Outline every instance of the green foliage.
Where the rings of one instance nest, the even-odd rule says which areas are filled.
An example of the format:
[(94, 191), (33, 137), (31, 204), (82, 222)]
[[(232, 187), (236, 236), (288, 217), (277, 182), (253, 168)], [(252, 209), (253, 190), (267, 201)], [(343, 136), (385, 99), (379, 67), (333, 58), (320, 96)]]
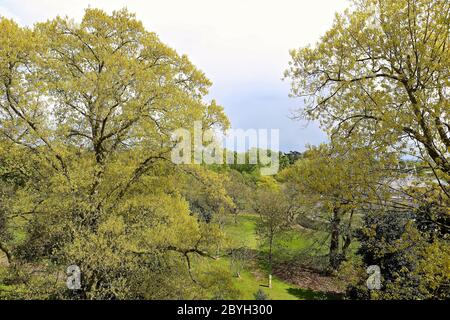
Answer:
[(244, 247), (240, 248), (233, 248), (231, 249), (230, 258), (230, 268), (234, 276), (240, 278), (240, 275), (242, 271), (254, 257), (254, 254), (251, 249)]
[(232, 194), (228, 192), (228, 187), (230, 179), (225, 175), (209, 169), (203, 166), (197, 166), (194, 165), (183, 168), (185, 174), (180, 176), (178, 183), (182, 194), (189, 203), (191, 212), (195, 213), (198, 216), (204, 221), (209, 222), (213, 221), (220, 222), (224, 214), (234, 211), (236, 207)]
[[(303, 109), (296, 115), (309, 120), (318, 120), (330, 137), (330, 144), (311, 147), (305, 152), (279, 153), (281, 173), (274, 177), (261, 176), (261, 158), (250, 164), (253, 149), (241, 154), (228, 150), (235, 163), (219, 165), (174, 165), (170, 160), (175, 144), (172, 133), (179, 128), (191, 129), (193, 121), (200, 122), (203, 129), (226, 130), (230, 124), (220, 105), (206, 99), (212, 82), (185, 57), (164, 44), (126, 9), (109, 14), (97, 9), (87, 9), (80, 23), (60, 17), (26, 28), (0, 16), (0, 299), (269, 299), (268, 290), (272, 299), (325, 298), (324, 294), (298, 288), (273, 277), (273, 288), (262, 290), (275, 263), (302, 259), (305, 253), (311, 260), (328, 259), (329, 271), (340, 272), (336, 279), (349, 283), (349, 298), (368, 299), (449, 299), (450, 276), (449, 228), (450, 224), (450, 169), (449, 68), (449, 2), (444, 0), (356, 0), (351, 10), (336, 16), (333, 26), (315, 46), (293, 50), (286, 77), (291, 79), (293, 97), (307, 97)], [(365, 286), (366, 266), (375, 264), (381, 266), (383, 289), (369, 292)], [(65, 286), (66, 267), (75, 264), (82, 269), (82, 289), (74, 291)], [(356, 257), (352, 253), (355, 233), (360, 244)], [(407, 174), (414, 179), (412, 186), (401, 184)], [(416, 161), (401, 158), (406, 153), (420, 158)], [(326, 257), (318, 239), (329, 245)], [(246, 164), (237, 164), (240, 157)], [(412, 172), (411, 165), (420, 167)]]
[(354, 226), (358, 211), (363, 211), (373, 200), (384, 196), (378, 185), (383, 177), (382, 164), (369, 150), (357, 149), (347, 152), (339, 152), (336, 146), (322, 145), (316, 148), (312, 147), (304, 153), (304, 157), (280, 173), (280, 177), (286, 184), (286, 194), (290, 197), (290, 201), (295, 208), (295, 221), (304, 227), (318, 231), (330, 233), (330, 247), (329, 252), (330, 268), (337, 270), (340, 264), (346, 257), (352, 241)]
[[(450, 281), (450, 271), (449, 240), (447, 236), (438, 233), (435, 228), (431, 229), (426, 226), (431, 222), (419, 212), (408, 212), (376, 211), (366, 215), (364, 226), (359, 237), (361, 244), (359, 251), (363, 258), (364, 265), (377, 265), (381, 267), (382, 283), (382, 289), (370, 293), (371, 299), (448, 299), (450, 292), (448, 288)], [(353, 288), (350, 292), (350, 296), (369, 297), (365, 284), (361, 284), (358, 289)]]
[(366, 147), (377, 151), (380, 155), (393, 149), (417, 156), (436, 170), (443, 180), (450, 181), (450, 163), (448, 152), (450, 147), (449, 124), (449, 86), (450, 50), (448, 32), (450, 18), (449, 1), (442, 0), (357, 0), (351, 10), (336, 16), (333, 26), (314, 47), (307, 47), (291, 51), (291, 59), (286, 75), (292, 82), (292, 96), (305, 98), (306, 105), (297, 115), (302, 118), (320, 121), (323, 129), (336, 141), (350, 149), (356, 147)]
[[(291, 50), (291, 60), (285, 74), (291, 81), (291, 96), (305, 98), (305, 105), (296, 115), (303, 119), (318, 120), (331, 139), (333, 148), (337, 148), (339, 156), (326, 158), (318, 156), (299, 162), (298, 169), (293, 169), (290, 178), (313, 207), (323, 204), (334, 209), (330, 225), (339, 224), (342, 217), (341, 210), (356, 209), (363, 213), (364, 222), (361, 252), (366, 264), (380, 264), (386, 283), (381, 292), (372, 292), (371, 298), (442, 298), (448, 295), (448, 267), (441, 258), (447, 259), (448, 233), (450, 165), (449, 75), (450, 61), (449, 42), (450, 2), (443, 0), (359, 0), (353, 2), (352, 8), (336, 16), (333, 26), (322, 37), (315, 46)], [(413, 191), (399, 174), (406, 172), (404, 166), (409, 160), (398, 161), (405, 154), (417, 157), (422, 168), (410, 176), (417, 187)], [(308, 226), (318, 226), (317, 221), (308, 220)], [(336, 237), (334, 250), (340, 247)], [(430, 267), (425, 271), (423, 261)], [(366, 292), (356, 296), (368, 297)], [(339, 228), (333, 228), (337, 236)]]
[(256, 209), (255, 209), (259, 216), (256, 226), (256, 233), (260, 239), (268, 243), (268, 258), (269, 268), (273, 267), (272, 266), (273, 250), (274, 242), (279, 234), (291, 226), (290, 224), (292, 216), (291, 206), (273, 179), (265, 177), (266, 178), (263, 184), (261, 184), (257, 199)]
[(255, 201), (255, 192), (256, 186), (253, 180), (244, 174), (238, 171), (234, 170), (230, 170), (228, 173), (228, 178), (225, 182), (225, 186), (227, 193), (232, 199), (234, 204), (233, 211), (235, 218), (241, 212), (245, 212), (250, 213), (254, 211)]
[[(31, 276), (34, 263), (45, 275), (38, 278), (54, 280), (36, 284), (35, 277), (25, 277), (19, 286), (25, 286), (32, 297), (62, 297), (96, 299), (175, 298), (196, 296), (187, 283), (192, 282), (190, 261), (196, 257), (211, 257), (222, 241), (223, 235), (216, 224), (206, 224), (190, 211), (190, 201), (196, 197), (186, 194), (179, 182), (189, 180), (187, 172), (180, 167), (174, 167), (169, 160), (172, 148), (171, 131), (182, 127), (189, 128), (193, 121), (200, 121), (205, 128), (227, 129), (229, 123), (220, 106), (204, 100), (211, 82), (190, 61), (162, 43), (126, 10), (117, 11), (109, 15), (98, 9), (87, 9), (80, 24), (61, 17), (36, 25), (33, 29), (22, 28), (10, 20), (0, 17), (0, 119), (2, 178), (0, 242), (2, 252), (9, 252), (16, 268), (20, 265), (20, 272)], [(79, 265), (82, 273), (82, 289), (74, 293), (65, 289), (60, 273), (73, 264)], [(16, 244), (6, 235), (17, 219), (22, 219), (25, 238)], [(230, 202), (222, 189), (218, 187), (202, 193), (211, 197), (216, 209), (223, 206), (217, 199)], [(202, 180), (216, 186), (221, 179), (215, 174), (197, 169)]]

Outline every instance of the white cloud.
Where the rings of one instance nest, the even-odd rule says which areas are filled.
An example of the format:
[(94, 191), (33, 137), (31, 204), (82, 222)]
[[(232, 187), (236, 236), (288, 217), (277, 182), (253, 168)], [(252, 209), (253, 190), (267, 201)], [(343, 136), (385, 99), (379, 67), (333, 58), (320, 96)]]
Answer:
[(67, 15), (80, 19), (86, 6), (97, 7), (110, 11), (126, 7), (131, 11), (137, 13), (137, 17), (142, 20), (148, 29), (159, 34), (162, 40), (183, 53), (187, 53), (195, 63), (207, 72), (209, 76), (218, 80), (237, 81), (261, 79), (261, 76), (279, 79), (287, 63), (289, 49), (313, 42), (330, 26), (335, 11), (342, 10), (348, 3), (344, 0), (283, 0), (279, 1), (255, 0), (231, 0), (223, 1), (201, 0), (161, 0), (157, 1), (87, 0), (71, 1), (49, 0), (39, 1), (8, 0), (0, 2), (0, 8), (6, 9), (5, 15), (15, 14), (23, 23), (30, 24), (59, 15)]
[[(214, 84), (211, 92), (226, 100), (238, 88), (241, 93), (246, 86), (259, 87), (263, 90), (272, 88), (279, 93), (283, 89), (287, 100), (288, 86), (281, 84), (280, 79), (289, 59), (288, 50), (316, 42), (319, 38), (331, 25), (336, 11), (341, 11), (350, 4), (347, 0), (229, 0), (225, 1), (209, 0), (136, 0), (132, 1), (112, 0), (85, 0), (71, 1), (49, 0), (34, 1), (30, 0), (0, 0), (0, 14), (18, 19), (20, 23), (31, 25), (35, 22), (49, 19), (57, 15), (67, 15), (79, 20), (87, 6), (101, 8), (109, 12), (125, 7), (137, 14), (138, 19), (142, 20), (148, 30), (156, 32), (164, 42), (174, 48), (180, 53), (186, 53), (196, 66), (203, 70)], [(280, 112), (275, 104), (273, 114)], [(288, 111), (284, 109), (281, 116), (285, 117)], [(292, 104), (285, 101), (281, 105)]]
[(1, 1), (0, 4), (0, 16), (6, 17), (10, 19), (14, 19), (16, 22), (20, 23), (21, 21), (18, 17), (11, 12), (6, 7), (2, 6)]

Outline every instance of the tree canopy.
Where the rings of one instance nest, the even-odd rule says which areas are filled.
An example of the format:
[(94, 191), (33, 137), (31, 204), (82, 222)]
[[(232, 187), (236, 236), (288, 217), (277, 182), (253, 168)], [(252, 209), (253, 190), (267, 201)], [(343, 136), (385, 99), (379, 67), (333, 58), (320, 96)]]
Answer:
[(337, 15), (332, 28), (325, 34), (315, 46), (292, 50), (290, 65), (285, 74), (292, 82), (292, 96), (305, 97), (305, 105), (298, 111), (297, 116), (319, 121), (330, 136), (348, 146), (367, 146), (381, 151), (393, 148), (422, 158), (437, 171), (440, 178), (449, 181), (450, 167), (449, 152), (450, 146), (449, 90), (450, 60), (449, 47), (450, 3), (445, 0), (358, 0), (353, 2), (353, 8)]
[[(190, 260), (192, 255), (208, 256), (222, 239), (220, 230), (199, 220), (193, 215), (177, 184), (177, 176), (187, 173), (170, 163), (170, 152), (175, 145), (170, 133), (177, 128), (189, 127), (193, 121), (201, 121), (204, 127), (227, 128), (228, 121), (221, 107), (214, 102), (204, 102), (211, 82), (188, 59), (162, 43), (154, 33), (149, 32), (126, 9), (109, 14), (97, 9), (87, 9), (81, 23), (59, 17), (31, 28), (24, 28), (5, 18), (0, 19), (0, 126), (2, 159), (16, 158), (27, 153), (28, 161), (14, 170), (23, 180), (8, 201), (7, 215), (25, 219), (26, 240), (23, 246), (11, 250), (2, 245), (12, 261), (45, 261), (60, 265), (78, 264), (83, 272), (81, 298), (125, 298), (150, 297), (137, 286), (144, 281), (152, 283), (165, 283), (174, 295), (183, 290), (167, 271), (176, 269), (180, 279), (192, 278)], [(160, 295), (155, 289), (151, 297), (156, 298)]]

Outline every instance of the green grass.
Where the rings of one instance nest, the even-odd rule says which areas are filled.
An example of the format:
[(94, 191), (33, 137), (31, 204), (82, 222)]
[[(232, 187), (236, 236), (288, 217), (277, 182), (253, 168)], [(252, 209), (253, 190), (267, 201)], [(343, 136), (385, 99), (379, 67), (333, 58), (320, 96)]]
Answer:
[[(300, 300), (323, 299), (327, 299), (326, 295), (308, 290), (302, 289), (287, 283), (275, 277), (272, 278), (272, 288), (268, 288), (268, 274), (261, 269), (255, 269), (255, 267), (248, 267), (241, 272), (239, 278), (231, 275), (232, 279), (232, 283), (235, 288), (238, 289), (241, 295), (239, 299), (248, 300), (254, 300), (254, 295), (260, 288), (268, 295), (271, 300)], [(230, 259), (222, 257), (220, 259), (210, 262), (210, 266), (223, 269), (221, 270), (229, 270), (230, 266)]]
[(254, 293), (260, 289), (264, 291), (272, 300), (294, 300), (317, 299), (324, 299), (325, 296), (311, 291), (302, 289), (284, 282), (273, 276), (272, 283), (272, 288), (268, 288), (268, 278), (264, 279), (257, 279), (250, 271), (246, 270), (241, 273), (241, 278), (235, 278), (233, 282), (237, 288), (242, 292), (242, 299), (249, 300), (254, 300)]
[(225, 228), (225, 232), (231, 241), (231, 247), (237, 248), (245, 246), (251, 249), (257, 249), (258, 245), (258, 241), (255, 233), (256, 229), (256, 225), (258, 217), (256, 215), (242, 214), (238, 216), (237, 223), (235, 223), (233, 218), (228, 218)]
[[(253, 262), (242, 271), (239, 278), (233, 277), (232, 281), (234, 286), (241, 292), (241, 298), (247, 300), (253, 300), (255, 292), (261, 289), (273, 300), (293, 300), (316, 299), (327, 299), (326, 295), (297, 287), (281, 280), (275, 277), (272, 278), (272, 288), (268, 288), (268, 269), (263, 260), (256, 258)], [(267, 252), (267, 246), (260, 242), (255, 233), (258, 216), (249, 214), (240, 214), (235, 224), (233, 218), (228, 219), (224, 229), (230, 241), (230, 248), (247, 247), (254, 250), (259, 250), (259, 258), (264, 257)], [(300, 251), (314, 247), (318, 243), (320, 239), (299, 231), (287, 231), (275, 240), (274, 255), (277, 259), (288, 259)], [(229, 258), (221, 258), (213, 262), (219, 267), (226, 268), (230, 268), (230, 262)], [(318, 252), (322, 249), (317, 248)]]
[[(274, 240), (273, 249), (273, 260), (279, 262), (291, 260), (301, 253), (307, 253), (312, 256), (319, 255), (323, 255), (327, 253), (327, 240), (325, 234), (303, 230), (289, 230), (277, 235)], [(267, 254), (269, 250), (269, 246), (265, 243), (261, 245), (260, 249), (262, 253)]]
[[(307, 253), (312, 256), (317, 255), (325, 255), (327, 252), (328, 242), (326, 233), (313, 232), (303, 229), (301, 230), (288, 230), (277, 235), (274, 240), (273, 251), (273, 260), (279, 262), (291, 260), (301, 253)], [(258, 239), (255, 232), (258, 216), (253, 214), (240, 214), (235, 224), (233, 217), (228, 217), (224, 230), (231, 242), (230, 247), (234, 248), (245, 247), (259, 251), (260, 256), (268, 254), (269, 249), (267, 244)], [(264, 263), (260, 266), (265, 269)]]
[[(255, 251), (256, 255), (254, 259), (241, 272), (239, 278), (234, 276), (229, 272), (233, 286), (238, 289), (241, 294), (240, 298), (246, 300), (254, 300), (254, 294), (261, 289), (273, 300), (284, 300), (325, 299), (328, 297), (324, 294), (300, 288), (275, 277), (272, 278), (272, 288), (268, 288), (268, 266), (265, 264), (267, 251), (267, 246), (258, 239), (256, 235), (256, 224), (259, 216), (248, 214), (241, 214), (238, 218), (236, 224), (231, 216), (228, 218), (225, 225), (224, 230), (229, 240), (229, 244), (230, 248), (235, 248), (246, 247)], [(302, 230), (291, 230), (285, 232), (276, 238), (274, 248), (274, 260), (279, 261), (291, 259), (303, 250), (308, 250), (312, 248), (321, 253), (322, 247), (316, 247), (321, 239)], [(230, 271), (230, 257), (222, 257), (222, 258), (208, 262), (209, 267), (222, 269), (226, 272)], [(15, 229), (15, 241), (20, 242), (24, 240), (23, 231), (20, 227)], [(11, 287), (0, 284), (0, 291), (7, 292)], [(208, 267), (204, 261), (197, 267), (207, 269)]]

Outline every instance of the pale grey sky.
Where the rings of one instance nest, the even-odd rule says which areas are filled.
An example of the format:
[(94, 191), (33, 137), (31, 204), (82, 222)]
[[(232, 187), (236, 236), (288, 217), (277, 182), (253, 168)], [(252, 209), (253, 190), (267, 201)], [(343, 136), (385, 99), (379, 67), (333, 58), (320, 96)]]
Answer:
[(342, 12), (350, 3), (346, 0), (183, 0), (80, 0), (76, 1), (46, 0), (0, 0), (0, 15), (13, 18), (22, 25), (31, 25), (35, 22), (49, 19), (59, 15), (67, 15), (79, 20), (83, 14), (83, 10), (89, 6), (103, 9), (108, 12), (125, 7), (136, 14), (138, 19), (142, 20), (148, 30), (156, 32), (164, 42), (175, 49), (181, 54), (187, 54), (192, 62), (206, 74), (214, 83), (209, 95), (223, 105), (233, 127), (245, 129), (252, 128), (280, 128), (280, 150), (302, 150), (307, 143), (316, 144), (326, 140), (325, 136), (314, 123), (307, 125), (289, 119), (290, 111), (301, 104), (301, 100), (288, 98), (289, 83), (281, 81), (282, 74), (288, 63), (290, 49), (315, 43), (324, 32), (331, 26), (335, 12)]

